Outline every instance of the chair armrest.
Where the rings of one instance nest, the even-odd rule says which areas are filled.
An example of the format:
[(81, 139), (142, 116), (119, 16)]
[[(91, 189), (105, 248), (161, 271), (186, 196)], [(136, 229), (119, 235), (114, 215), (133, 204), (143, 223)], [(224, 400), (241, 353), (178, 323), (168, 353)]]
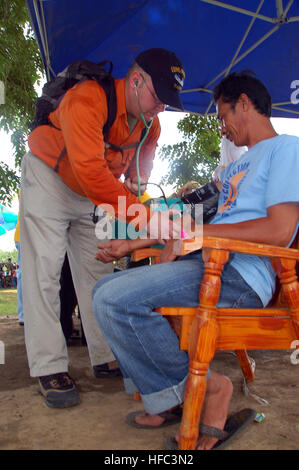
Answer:
[(202, 248), (208, 248), (242, 253), (254, 255), (295, 260), (299, 261), (299, 249), (288, 248), (265, 244), (244, 241), (232, 239), (206, 236), (202, 238), (196, 238), (192, 240), (187, 239), (183, 241), (181, 249), (181, 255), (184, 255)]

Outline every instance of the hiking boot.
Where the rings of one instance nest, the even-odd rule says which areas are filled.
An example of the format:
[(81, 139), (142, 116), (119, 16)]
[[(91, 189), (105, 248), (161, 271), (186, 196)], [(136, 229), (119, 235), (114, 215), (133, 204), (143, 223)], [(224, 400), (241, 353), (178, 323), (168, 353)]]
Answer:
[(53, 374), (45, 376), (38, 377), (39, 382), (40, 392), (44, 397), (47, 405), (54, 408), (63, 408), (70, 407), (76, 405), (80, 403), (80, 398), (74, 382), (67, 372)]

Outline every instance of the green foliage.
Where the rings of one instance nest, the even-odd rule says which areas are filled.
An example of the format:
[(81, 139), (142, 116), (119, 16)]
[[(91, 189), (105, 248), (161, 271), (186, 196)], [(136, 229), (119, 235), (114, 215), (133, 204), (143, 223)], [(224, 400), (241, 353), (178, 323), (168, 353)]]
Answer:
[(6, 263), (8, 260), (8, 258), (11, 258), (12, 262), (13, 263), (17, 263), (18, 256), (18, 252), (16, 249), (12, 251), (8, 251), (0, 250), (0, 263)]
[(0, 162), (0, 201), (4, 206), (7, 202), (9, 204), (13, 198), (18, 189), (19, 185), (19, 177), (15, 173), (15, 171), (9, 168), (7, 164)]
[(159, 157), (163, 160), (167, 160), (169, 164), (169, 171), (162, 179), (161, 183), (173, 185), (178, 189), (183, 186), (186, 182), (192, 180), (204, 184), (211, 181), (213, 172), (218, 164), (220, 153), (220, 125), (216, 117), (212, 116), (199, 116), (194, 114), (190, 114), (178, 122), (178, 128), (182, 135), (182, 140), (179, 144), (163, 146), (160, 152)]
[[(21, 159), (26, 150), (25, 145), (29, 131), (29, 126), (34, 116), (34, 104), (37, 97), (34, 85), (42, 76), (43, 68), (36, 41), (29, 23), (29, 16), (25, 0), (1, 0), (0, 5), (0, 79), (5, 85), (5, 103), (0, 105), (0, 128), (12, 133), (11, 141), (14, 147), (14, 155), (16, 168), (20, 166)], [(19, 185), (19, 178), (13, 170), (8, 171), (7, 166), (0, 162), (0, 201), (5, 204), (10, 203), (16, 189)]]

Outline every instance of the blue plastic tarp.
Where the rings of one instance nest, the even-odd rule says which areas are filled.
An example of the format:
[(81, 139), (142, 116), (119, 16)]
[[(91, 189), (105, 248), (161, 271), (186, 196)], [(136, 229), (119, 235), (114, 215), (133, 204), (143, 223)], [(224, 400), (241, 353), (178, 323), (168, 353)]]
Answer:
[(162, 47), (175, 51), (185, 65), (186, 79), (182, 98), (186, 110), (200, 113), (215, 112), (215, 107), (211, 103), (211, 89), (227, 72), (252, 69), (266, 85), (273, 99), (273, 116), (282, 117), (299, 117), (299, 51), (299, 0), (230, 0), (226, 2), (211, 0), (83, 0), (27, 0), (27, 4), (48, 77), (52, 78), (74, 60), (87, 59), (98, 62), (105, 59), (111, 59), (114, 65), (114, 75), (119, 78), (125, 75), (135, 56), (142, 50), (153, 47)]

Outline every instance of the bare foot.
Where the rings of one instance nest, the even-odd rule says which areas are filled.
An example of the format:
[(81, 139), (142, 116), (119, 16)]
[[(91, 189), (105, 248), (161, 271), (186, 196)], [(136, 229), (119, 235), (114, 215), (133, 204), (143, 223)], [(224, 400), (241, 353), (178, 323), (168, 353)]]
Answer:
[(159, 414), (149, 414), (145, 412), (145, 411), (135, 416), (135, 420), (137, 424), (155, 427), (158, 427), (162, 425), (166, 419), (168, 420), (176, 416), (179, 410), (179, 405), (176, 406)]
[[(200, 424), (211, 426), (223, 430), (227, 417), (229, 404), (233, 393), (233, 386), (229, 378), (212, 371), (211, 372), (210, 378), (208, 379), (204, 403), (201, 415)], [(196, 450), (210, 450), (217, 443), (218, 439), (201, 434), (199, 434)], [(176, 436), (177, 443), (180, 437)]]
[[(203, 409), (201, 415), (201, 424), (212, 426), (217, 428), (223, 430), (227, 417), (229, 405), (233, 391), (233, 386), (229, 378), (211, 371), (210, 377), (208, 381)], [(210, 450), (216, 443), (219, 439), (199, 434), (197, 449), (200, 450)]]
[(158, 415), (152, 414), (154, 415), (150, 414), (143, 412), (135, 417), (136, 424), (137, 423), (141, 425), (146, 425), (155, 427), (159, 427), (164, 421), (164, 418)]

